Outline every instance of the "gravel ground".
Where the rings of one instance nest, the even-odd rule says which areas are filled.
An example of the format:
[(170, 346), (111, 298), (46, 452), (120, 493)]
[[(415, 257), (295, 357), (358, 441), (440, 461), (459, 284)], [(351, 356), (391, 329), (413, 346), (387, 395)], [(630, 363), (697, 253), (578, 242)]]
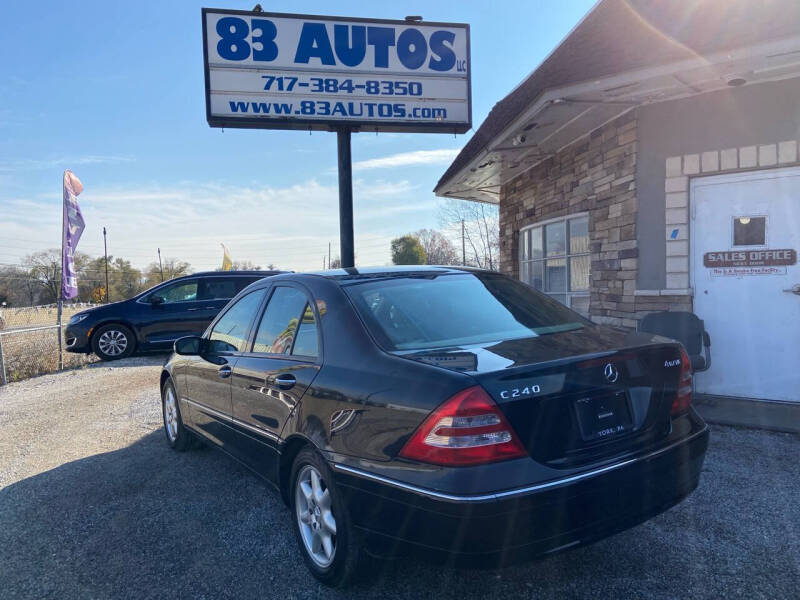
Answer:
[(387, 563), (370, 580), (344, 592), (329, 591), (307, 575), (291, 533), (289, 512), (265, 484), (222, 454), (206, 449), (177, 454), (167, 448), (161, 429), (157, 377), (163, 357), (145, 357), (44, 376), (0, 388), (0, 598), (435, 598), (439, 599), (572, 597), (643, 598), (796, 598), (800, 571), (800, 480), (797, 475), (800, 436), (715, 426), (700, 488), (682, 504), (643, 525), (606, 540), (533, 563), (497, 571), (450, 570), (404, 559)]

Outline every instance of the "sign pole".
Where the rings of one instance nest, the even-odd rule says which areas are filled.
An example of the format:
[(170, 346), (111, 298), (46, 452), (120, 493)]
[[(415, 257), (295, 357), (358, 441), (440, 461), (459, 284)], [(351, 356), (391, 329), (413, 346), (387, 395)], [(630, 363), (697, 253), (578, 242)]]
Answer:
[(337, 135), (341, 268), (351, 268), (355, 266), (351, 142), (352, 131), (383, 131), (417, 133), (467, 133), (472, 125), (469, 24), (460, 23), (423, 22), (419, 16), (403, 20), (365, 19), (264, 12), (258, 4), (253, 11), (205, 8), (201, 9), (206, 119), (210, 127), (335, 131)]
[(341, 268), (354, 268), (354, 245), (353, 212), (352, 171), (351, 148), (351, 129), (347, 127), (339, 127), (337, 131), (338, 165), (340, 240)]

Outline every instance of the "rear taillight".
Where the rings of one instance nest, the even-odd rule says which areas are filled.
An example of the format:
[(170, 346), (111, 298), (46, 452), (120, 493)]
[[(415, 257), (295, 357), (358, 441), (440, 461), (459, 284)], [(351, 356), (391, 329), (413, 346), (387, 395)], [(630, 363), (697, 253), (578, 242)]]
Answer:
[(675, 417), (686, 412), (691, 404), (692, 398), (692, 378), (691, 363), (688, 355), (685, 349), (681, 346), (681, 370), (679, 379), (677, 392), (671, 408), (671, 416)]
[(433, 411), (419, 427), (401, 450), (400, 456), (417, 461), (448, 466), (463, 466), (500, 461), (526, 456), (527, 452), (496, 403), (480, 386), (474, 386), (457, 393)]

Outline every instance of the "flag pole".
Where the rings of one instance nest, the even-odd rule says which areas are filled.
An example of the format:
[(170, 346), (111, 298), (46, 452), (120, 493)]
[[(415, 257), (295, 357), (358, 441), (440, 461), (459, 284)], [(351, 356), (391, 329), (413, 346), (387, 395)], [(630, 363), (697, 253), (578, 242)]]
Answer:
[(57, 329), (59, 356), (58, 363), (58, 371), (63, 369), (62, 323), (63, 301), (64, 253), (64, 247), (65, 239), (64, 231), (66, 215), (66, 208), (63, 195), (63, 190), (65, 171), (62, 175), (62, 202), (61, 255), (61, 275), (58, 295), (57, 314)]

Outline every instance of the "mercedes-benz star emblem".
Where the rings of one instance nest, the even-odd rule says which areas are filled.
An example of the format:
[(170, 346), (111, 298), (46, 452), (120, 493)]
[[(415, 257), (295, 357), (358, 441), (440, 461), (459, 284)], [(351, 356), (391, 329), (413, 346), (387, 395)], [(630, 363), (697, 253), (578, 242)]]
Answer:
[(618, 380), (619, 374), (618, 370), (614, 364), (609, 363), (604, 366), (604, 375), (607, 381), (611, 383), (615, 383)]

